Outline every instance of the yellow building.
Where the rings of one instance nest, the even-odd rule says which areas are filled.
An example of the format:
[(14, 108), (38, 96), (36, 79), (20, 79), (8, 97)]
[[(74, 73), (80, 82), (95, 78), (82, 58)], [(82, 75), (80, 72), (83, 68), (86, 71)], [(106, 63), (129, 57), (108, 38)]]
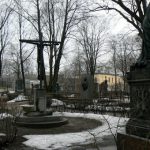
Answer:
[(113, 89), (115, 85), (115, 81), (116, 83), (116, 84), (120, 86), (120, 88), (121, 88), (123, 84), (123, 80), (122, 77), (121, 77), (118, 75), (116, 76), (112, 74), (106, 74), (98, 73), (100, 74), (95, 74), (94, 76), (95, 80), (95, 84), (96, 83), (100, 85), (106, 81), (107, 81), (108, 86), (108, 90), (113, 90)]

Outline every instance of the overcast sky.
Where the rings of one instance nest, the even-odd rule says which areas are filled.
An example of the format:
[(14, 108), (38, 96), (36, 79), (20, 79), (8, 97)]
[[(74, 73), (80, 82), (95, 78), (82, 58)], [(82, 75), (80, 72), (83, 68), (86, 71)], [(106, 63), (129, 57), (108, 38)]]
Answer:
[[(109, 20), (109, 32), (112, 34), (134, 34), (137, 32), (131, 32), (133, 31), (133, 27), (128, 23), (117, 13), (113, 11), (109, 11), (109, 13), (105, 11), (101, 11), (99, 12), (95, 12), (95, 15), (100, 17), (103, 16), (104, 18), (104, 15), (106, 19)], [(72, 40), (69, 44), (69, 46), (67, 48), (68, 52), (65, 52), (65, 54), (62, 59), (60, 69), (62, 69), (66, 66), (70, 65), (72, 63), (72, 59), (75, 53), (73, 53), (73, 51), (75, 52), (74, 42), (73, 44)], [(16, 36), (18, 35), (15, 33), (10, 36), (12, 36), (11, 40), (16, 43), (18, 43), (19, 38)], [(109, 58), (109, 53), (106, 55), (102, 55), (104, 56), (99, 59), (102, 61), (107, 61)], [(31, 5), (26, 4), (25, 8), (29, 8), (31, 14), (32, 12)], [(18, 26), (17, 20), (15, 24), (10, 27), (12, 28), (17, 28)], [(25, 28), (28, 29), (30, 24), (29, 22)], [(47, 65), (48, 62), (48, 59), (46, 57), (45, 61)], [(26, 38), (30, 37), (31, 35), (27, 35)], [(14, 19), (15, 18), (11, 18), (13, 22)], [(36, 54), (35, 56), (34, 55), (36, 61)], [(18, 32), (17, 29), (16, 32)], [(14, 36), (15, 34), (17, 35), (15, 36)], [(3, 1), (5, 0), (1, 0)], [(35, 34), (31, 34), (33, 35)], [(32, 36), (31, 38), (33, 38)], [(36, 65), (36, 62), (35, 63)]]

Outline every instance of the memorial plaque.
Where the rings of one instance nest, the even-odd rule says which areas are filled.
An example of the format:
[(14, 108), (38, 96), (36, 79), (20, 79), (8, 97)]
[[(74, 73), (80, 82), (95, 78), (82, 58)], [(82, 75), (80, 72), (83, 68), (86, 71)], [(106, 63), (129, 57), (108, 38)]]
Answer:
[(46, 97), (44, 95), (43, 97), (39, 97), (38, 99), (39, 101), (38, 105), (40, 113), (42, 110), (42, 112), (46, 111)]

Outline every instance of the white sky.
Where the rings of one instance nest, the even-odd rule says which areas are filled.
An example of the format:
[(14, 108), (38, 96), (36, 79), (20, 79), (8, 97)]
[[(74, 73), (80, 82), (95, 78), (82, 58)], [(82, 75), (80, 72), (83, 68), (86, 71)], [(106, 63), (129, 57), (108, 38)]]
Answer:
[[(123, 33), (127, 34), (131, 32), (132, 29), (133, 31), (133, 29), (125, 20), (121, 18), (122, 17), (113, 11), (109, 11), (111, 12), (107, 13), (103, 11), (99, 12), (96, 12), (96, 14), (97, 16), (102, 15), (106, 16), (107, 19), (107, 16), (110, 20), (110, 32), (113, 34)], [(70, 63), (71, 65), (72, 57), (73, 59), (75, 53), (74, 53), (75, 51), (73, 43), (70, 42), (68, 48), (67, 46), (68, 51), (69, 51), (67, 55), (63, 56), (61, 63), (60, 69), (61, 71), (64, 67), (69, 65)], [(17, 33), (13, 33), (15, 34), (12, 34), (12, 38), (11, 39), (13, 42), (18, 43), (19, 38), (16, 37), (18, 36), (13, 36)], [(110, 55), (109, 56), (109, 52), (107, 55), (102, 55), (104, 56), (99, 59), (102, 61), (106, 61), (108, 60)], [(46, 57), (45, 61), (47, 65), (48, 63), (48, 59)], [(14, 24), (15, 28), (18, 27), (18, 24)], [(28, 35), (28, 37), (29, 37), (35, 34), (30, 34), (32, 35)], [(36, 60), (36, 55), (34, 55), (34, 59)], [(36, 61), (33, 63), (36, 64)], [(29, 30), (31, 30), (30, 27)], [(16, 32), (18, 32), (17, 30)], [(31, 12), (31, 9), (30, 10)], [(13, 21), (13, 18), (12, 19)]]
[[(107, 18), (106, 19), (110, 20), (109, 25), (109, 32), (113, 35), (119, 34), (123, 34), (132, 35), (137, 33), (135, 29), (124, 19), (117, 13), (113, 11), (111, 11), (108, 13), (102, 11), (100, 12), (96, 12), (96, 15), (99, 16), (103, 15)], [(74, 56), (74, 54), (71, 55), (71, 57), (69, 53), (65, 58), (65, 60), (63, 57), (62, 61), (60, 69), (61, 67), (62, 71), (65, 66), (70, 66), (68, 65), (72, 63), (71, 62)], [(99, 62), (107, 62), (110, 58), (110, 53), (106, 53), (106, 54), (99, 58)]]

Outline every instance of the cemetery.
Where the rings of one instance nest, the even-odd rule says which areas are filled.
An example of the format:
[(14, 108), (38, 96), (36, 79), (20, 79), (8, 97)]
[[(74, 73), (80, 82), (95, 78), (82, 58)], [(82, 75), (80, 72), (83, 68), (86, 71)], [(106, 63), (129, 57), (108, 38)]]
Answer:
[(91, 0), (57, 0), (35, 0), (31, 1), (13, 0), (8, 1), (2, 0), (0, 3), (0, 150), (150, 150), (150, 1), (146, 0), (141, 1), (133, 0), (126, 1), (120, 0), (101, 1)]

